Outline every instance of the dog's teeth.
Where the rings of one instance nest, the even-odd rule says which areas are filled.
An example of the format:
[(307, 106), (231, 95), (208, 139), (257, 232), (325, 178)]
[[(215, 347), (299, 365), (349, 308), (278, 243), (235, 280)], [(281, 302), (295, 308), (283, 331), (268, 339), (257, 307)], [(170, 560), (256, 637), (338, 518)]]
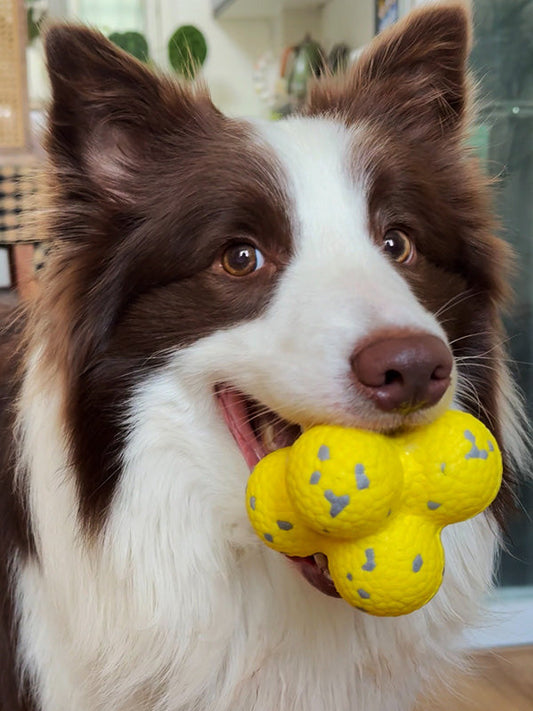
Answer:
[(265, 449), (268, 452), (274, 451), (277, 447), (276, 446), (275, 438), (276, 434), (274, 424), (267, 424), (263, 429), (261, 435), (262, 442)]
[(327, 557), (322, 553), (317, 553), (313, 555), (315, 562), (317, 565), (321, 570), (327, 568)]
[(331, 580), (331, 576), (329, 570), (327, 557), (322, 553), (317, 553), (313, 556), (317, 566), (325, 577), (329, 580)]

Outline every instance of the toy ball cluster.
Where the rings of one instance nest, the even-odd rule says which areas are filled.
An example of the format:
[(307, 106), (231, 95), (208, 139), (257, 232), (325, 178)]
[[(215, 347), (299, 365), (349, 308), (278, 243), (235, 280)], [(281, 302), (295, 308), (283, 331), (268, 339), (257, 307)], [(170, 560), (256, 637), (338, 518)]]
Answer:
[(468, 519), (484, 510), (494, 499), (501, 485), (502, 467), (501, 455), (494, 437), (481, 422), (467, 413), (449, 411), (436, 421), (406, 433), (389, 436), (371, 432), (334, 426), (317, 426), (307, 431), (290, 447), (278, 450), (262, 459), (249, 477), (246, 496), (248, 516), (256, 533), (267, 546), (289, 556), (306, 557), (320, 552), (327, 556), (330, 575), (339, 594), (350, 604), (374, 615), (393, 616), (410, 613), (427, 603), (439, 589), (444, 571), (444, 553), (439, 534), (444, 526)]

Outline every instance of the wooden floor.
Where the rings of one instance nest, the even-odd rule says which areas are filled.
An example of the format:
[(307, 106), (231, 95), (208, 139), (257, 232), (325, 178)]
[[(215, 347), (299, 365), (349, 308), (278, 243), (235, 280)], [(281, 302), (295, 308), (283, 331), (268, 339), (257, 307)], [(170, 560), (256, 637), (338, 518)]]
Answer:
[(521, 647), (503, 648), (477, 653), (474, 658), (474, 669), (468, 676), (453, 682), (454, 692), (442, 692), (437, 699), (423, 701), (417, 706), (417, 711), (533, 711), (533, 646), (522, 646)]

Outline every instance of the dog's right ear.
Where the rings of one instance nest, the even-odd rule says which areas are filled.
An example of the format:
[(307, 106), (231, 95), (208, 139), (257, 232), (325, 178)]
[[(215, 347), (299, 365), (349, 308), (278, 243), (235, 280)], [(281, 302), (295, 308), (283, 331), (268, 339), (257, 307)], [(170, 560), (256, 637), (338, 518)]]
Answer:
[(415, 141), (462, 140), (465, 126), (469, 118), (470, 100), (470, 81), (467, 64), (471, 41), (471, 19), (465, 5), (459, 2), (429, 5), (415, 10), (377, 36), (343, 77), (336, 76), (316, 82), (311, 90), (306, 113), (313, 115), (333, 115), (350, 123), (380, 122), (397, 134)]
[(123, 201), (134, 200), (127, 187), (134, 185), (146, 156), (153, 152), (153, 140), (178, 133), (181, 127), (187, 134), (187, 126), (208, 114), (218, 114), (205, 92), (196, 93), (158, 76), (140, 62), (116, 47), (99, 32), (82, 26), (63, 24), (50, 27), (45, 36), (46, 57), (52, 90), (52, 100), (49, 115), (48, 152), (60, 178), (82, 180), (103, 197)]

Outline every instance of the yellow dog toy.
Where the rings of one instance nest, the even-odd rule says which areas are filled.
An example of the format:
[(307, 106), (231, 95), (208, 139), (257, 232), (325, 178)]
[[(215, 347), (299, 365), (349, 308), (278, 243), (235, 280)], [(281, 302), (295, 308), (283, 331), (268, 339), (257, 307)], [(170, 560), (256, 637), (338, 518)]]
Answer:
[(501, 485), (502, 467), (501, 455), (494, 438), (484, 425), (471, 415), (449, 410), (437, 421), (406, 433), (388, 436), (367, 431), (331, 426), (317, 426), (307, 431), (290, 447), (278, 450), (261, 460), (250, 476), (247, 488), (247, 511), (253, 527), (260, 538), (270, 547), (289, 556), (306, 557), (319, 552), (327, 555), (330, 574), (339, 594), (352, 605), (374, 615), (393, 616), (410, 613), (427, 603), (440, 587), (444, 570), (444, 555), (439, 533), (445, 525), (465, 520), (481, 512), (493, 501)]

